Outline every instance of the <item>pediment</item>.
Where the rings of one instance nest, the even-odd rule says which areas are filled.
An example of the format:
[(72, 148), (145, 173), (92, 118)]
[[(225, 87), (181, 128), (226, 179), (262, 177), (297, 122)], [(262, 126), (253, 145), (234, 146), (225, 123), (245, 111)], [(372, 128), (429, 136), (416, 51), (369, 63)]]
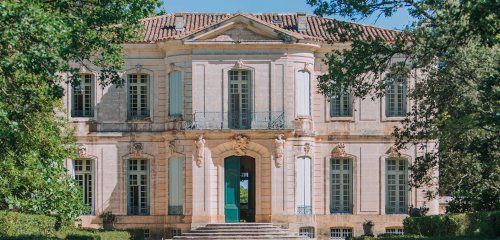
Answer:
[(254, 42), (263, 42), (268, 41), (283, 42), (287, 43), (294, 42), (303, 38), (301, 34), (296, 33), (285, 30), (271, 24), (262, 21), (252, 16), (243, 14), (240, 14), (226, 20), (199, 30), (182, 37), (183, 40), (187, 42), (231, 42), (235, 43)]

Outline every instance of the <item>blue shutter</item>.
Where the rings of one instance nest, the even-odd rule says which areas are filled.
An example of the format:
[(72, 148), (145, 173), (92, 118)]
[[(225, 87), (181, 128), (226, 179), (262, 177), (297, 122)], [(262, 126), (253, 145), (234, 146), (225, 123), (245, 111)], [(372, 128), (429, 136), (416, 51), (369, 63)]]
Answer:
[(173, 157), (169, 159), (168, 166), (168, 199), (169, 197), (168, 206), (168, 215), (183, 215), (183, 158), (179, 157)]
[(179, 71), (174, 71), (169, 73), (169, 116), (175, 116), (179, 117), (182, 116), (183, 102), (183, 90), (182, 85), (181, 72)]

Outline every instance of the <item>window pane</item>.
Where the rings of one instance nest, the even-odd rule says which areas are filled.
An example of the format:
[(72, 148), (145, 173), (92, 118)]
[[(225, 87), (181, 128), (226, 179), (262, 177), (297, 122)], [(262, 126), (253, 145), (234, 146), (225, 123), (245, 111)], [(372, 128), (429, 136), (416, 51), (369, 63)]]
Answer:
[(80, 85), (72, 87), (72, 117), (93, 117), (93, 78), (91, 74), (81, 74)]
[(128, 74), (129, 86), (129, 117), (139, 117), (137, 118), (149, 117), (149, 75), (145, 74)]
[(352, 98), (350, 93), (344, 93), (338, 94), (338, 93), (333, 95), (330, 99), (330, 117), (351, 117), (352, 115)]
[(352, 213), (352, 188), (353, 184), (352, 175), (352, 159), (331, 159), (330, 162), (330, 213)]
[(388, 79), (386, 90), (386, 117), (402, 117), (406, 116), (407, 108), (407, 83), (405, 79)]
[(406, 214), (408, 211), (408, 205), (407, 198), (408, 192), (407, 159), (387, 159), (386, 162), (386, 214)]
[(132, 160), (128, 160), (128, 174), (127, 178), (128, 188), (128, 215), (145, 215), (149, 214), (149, 161), (143, 159), (139, 160), (135, 159), (130, 159)]
[(88, 208), (88, 214), (92, 213), (93, 209), (93, 161), (89, 159), (78, 159), (73, 161), (74, 169), (74, 177), (76, 181), (82, 192), (83, 202)]

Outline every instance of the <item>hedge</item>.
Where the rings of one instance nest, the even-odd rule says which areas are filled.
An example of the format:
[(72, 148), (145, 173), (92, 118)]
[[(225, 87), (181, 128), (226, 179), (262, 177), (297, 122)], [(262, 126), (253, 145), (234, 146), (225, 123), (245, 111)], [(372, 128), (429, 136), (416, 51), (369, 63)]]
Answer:
[(58, 231), (55, 230), (56, 219), (54, 217), (39, 215), (33, 215), (4, 211), (0, 211), (0, 240), (12, 240), (16, 239), (33, 240), (59, 240), (63, 239), (74, 240), (115, 240), (130, 239), (130, 233), (123, 231), (107, 231), (92, 229), (84, 229), (69, 227), (65, 227)]
[(493, 212), (482, 212), (462, 214), (450, 214), (431, 216), (406, 218), (403, 222), (405, 234), (421, 235), (431, 237), (457, 237), (461, 236), (476, 237), (490, 237), (492, 238), (500, 236), (500, 211), (495, 211)]
[(56, 219), (52, 217), (40, 215), (31, 215), (14, 212), (6, 211), (0, 211), (0, 236), (10, 236), (33, 235), (50, 236), (55, 233), (55, 229)]

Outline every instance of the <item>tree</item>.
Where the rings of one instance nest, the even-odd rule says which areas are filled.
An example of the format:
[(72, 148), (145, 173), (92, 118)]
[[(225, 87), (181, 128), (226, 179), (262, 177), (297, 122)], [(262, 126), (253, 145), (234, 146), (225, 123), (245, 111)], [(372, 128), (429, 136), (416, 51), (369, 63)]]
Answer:
[[(385, 42), (377, 37), (363, 39), (355, 26), (336, 21), (345, 31), (333, 27), (329, 30), (343, 35), (343, 41), (350, 44), (350, 48), (344, 51), (334, 51), (327, 55), (328, 73), (319, 77), (320, 92), (328, 96), (339, 91), (352, 91), (355, 96), (377, 98), (384, 96), (387, 82), (393, 78), (416, 79), (416, 84), (408, 91), (408, 98), (414, 103), (400, 126), (396, 127), (393, 134), (399, 148), (414, 144), (426, 153), (416, 158), (410, 169), (412, 187), (431, 186), (436, 182), (432, 172), (439, 167), (439, 192), (453, 196), (449, 211), (458, 212), (500, 209), (500, 182), (499, 125), (500, 113), (499, 58), (499, 37), (500, 22), (497, 13), (500, 7), (497, 0), (396, 0), (392, 1), (380, 0), (307, 0), (308, 4), (315, 6), (315, 13), (321, 15), (337, 15), (357, 20), (373, 15), (390, 17), (397, 11), (407, 11), (415, 20), (399, 33), (393, 42)], [(429, 197), (434, 197), (437, 192), (429, 192)]]
[(61, 220), (74, 219), (85, 210), (74, 181), (68, 176), (62, 160), (73, 157), (76, 151), (75, 139), (72, 135), (72, 131), (62, 115), (61, 100), (63, 94), (61, 73), (66, 73), (71, 76), (68, 81), (74, 84), (79, 84), (79, 67), (93, 65), (100, 69), (100, 84), (122, 83), (117, 71), (122, 69), (123, 62), (122, 43), (132, 41), (141, 35), (139, 31), (140, 19), (152, 15), (161, 4), (155, 0), (129, 0), (107, 1), (89, 0), (85, 1), (63, 0), (44, 1), (38, 0), (29, 1), (5, 0), (0, 2), (0, 170), (0, 209), (5, 209), (22, 212), (55, 215)]

